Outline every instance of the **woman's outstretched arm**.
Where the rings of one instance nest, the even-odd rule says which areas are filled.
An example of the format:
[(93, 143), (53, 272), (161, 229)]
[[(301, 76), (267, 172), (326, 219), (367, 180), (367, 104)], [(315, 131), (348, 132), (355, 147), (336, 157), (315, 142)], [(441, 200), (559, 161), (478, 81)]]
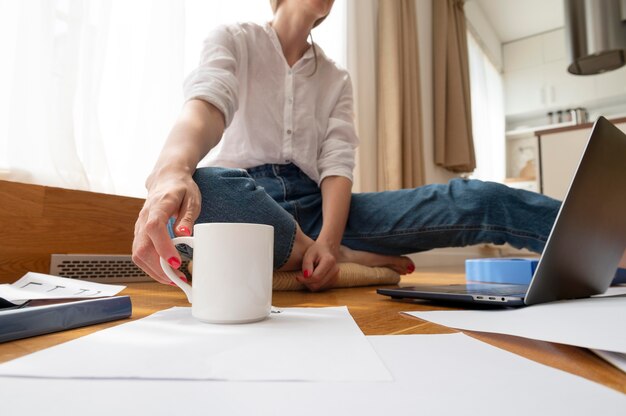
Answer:
[(178, 119), (169, 135), (152, 172), (146, 182), (148, 194), (144, 205), (135, 224), (135, 236), (133, 244), (133, 261), (154, 279), (162, 283), (171, 283), (162, 271), (159, 262), (159, 257), (166, 259), (175, 269), (181, 265), (180, 256), (172, 243), (167, 230), (167, 223), (170, 217), (176, 217), (174, 228), (176, 235), (190, 235), (193, 224), (199, 214), (201, 197), (199, 190), (192, 177), (198, 163), (219, 141), (224, 130), (224, 116), (216, 107), (202, 100), (193, 99), (186, 102)]

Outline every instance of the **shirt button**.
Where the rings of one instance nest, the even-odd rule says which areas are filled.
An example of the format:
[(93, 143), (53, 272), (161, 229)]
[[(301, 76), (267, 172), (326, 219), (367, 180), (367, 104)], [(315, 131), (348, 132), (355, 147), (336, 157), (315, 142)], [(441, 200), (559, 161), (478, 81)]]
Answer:
[(290, 70), (292, 69), (288, 70), (288, 74), (291, 75), (292, 75), (292, 70)]
[(289, 97), (288, 100), (289, 103), (293, 103), (293, 98), (291, 97)]
[(292, 130), (288, 129), (290, 130), (287, 130), (287, 134), (290, 135), (292, 134)]

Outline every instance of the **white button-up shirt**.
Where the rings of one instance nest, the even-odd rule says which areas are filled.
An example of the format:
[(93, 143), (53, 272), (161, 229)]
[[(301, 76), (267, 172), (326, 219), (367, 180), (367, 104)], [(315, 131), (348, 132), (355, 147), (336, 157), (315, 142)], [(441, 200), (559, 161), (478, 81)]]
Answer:
[(212, 166), (248, 168), (265, 164), (282, 164), (293, 163), (318, 184), (327, 176), (334, 175), (346, 177), (352, 180), (355, 152), (358, 141), (354, 128), (352, 87), (348, 73), (329, 59), (317, 45), (317, 70), (312, 48), (308, 49), (302, 58), (291, 67), (287, 63), (277, 36), (271, 25), (261, 26), (251, 23), (223, 26), (213, 31), (205, 41), (199, 65), (184, 81), (185, 100), (197, 98), (213, 104), (223, 113), (227, 127), (219, 144), (200, 162), (199, 167)]

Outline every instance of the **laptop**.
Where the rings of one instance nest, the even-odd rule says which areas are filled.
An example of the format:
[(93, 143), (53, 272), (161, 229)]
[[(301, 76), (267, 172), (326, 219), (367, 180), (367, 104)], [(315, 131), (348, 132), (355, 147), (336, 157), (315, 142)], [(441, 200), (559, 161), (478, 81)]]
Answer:
[(377, 293), (396, 299), (420, 299), (477, 303), (505, 306), (524, 306), (560, 300), (587, 297), (606, 292), (614, 276), (626, 247), (626, 135), (601, 116), (594, 125), (584, 152), (560, 209), (541, 257), (529, 285), (519, 285), (480, 283), (473, 284), (436, 286), (430, 285), (378, 289)]

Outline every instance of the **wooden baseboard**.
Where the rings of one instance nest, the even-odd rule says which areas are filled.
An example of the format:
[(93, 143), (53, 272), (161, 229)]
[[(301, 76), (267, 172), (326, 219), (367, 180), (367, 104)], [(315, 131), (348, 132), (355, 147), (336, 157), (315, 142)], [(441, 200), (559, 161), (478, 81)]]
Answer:
[(0, 283), (12, 282), (28, 271), (48, 273), (50, 264), (50, 255), (67, 253), (86, 254), (130, 254), (131, 250), (135, 220), (144, 202), (143, 199), (134, 198), (4, 181), (0, 181), (0, 228), (2, 232), (0, 239)]

